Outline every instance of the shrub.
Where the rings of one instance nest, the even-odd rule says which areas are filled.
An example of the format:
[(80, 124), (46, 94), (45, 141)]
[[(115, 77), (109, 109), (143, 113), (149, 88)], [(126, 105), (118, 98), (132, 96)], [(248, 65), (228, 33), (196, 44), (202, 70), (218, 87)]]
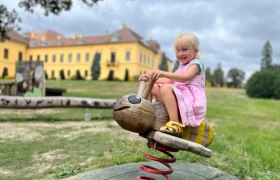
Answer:
[(45, 79), (48, 80), (48, 75), (46, 71), (45, 72)]
[(271, 98), (280, 99), (280, 71), (278, 70), (267, 69), (259, 72), (254, 73), (249, 79), (246, 85), (246, 92), (249, 97), (264, 98)]

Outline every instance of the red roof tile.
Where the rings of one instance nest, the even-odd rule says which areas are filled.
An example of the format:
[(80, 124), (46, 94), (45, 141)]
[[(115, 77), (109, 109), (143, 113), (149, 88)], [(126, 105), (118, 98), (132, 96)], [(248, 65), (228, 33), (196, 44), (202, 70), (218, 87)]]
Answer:
[(12, 36), (14, 41), (15, 40), (27, 44), (31, 47), (41, 47), (64, 46), (87, 45), (103, 44), (112, 43), (137, 42), (141, 43), (145, 46), (149, 48), (154, 51), (158, 51), (159, 50), (159, 46), (157, 42), (155, 41), (149, 41), (145, 42), (143, 38), (139, 35), (127, 27), (123, 25), (121, 29), (110, 34), (101, 35), (97, 36), (89, 36), (72, 38), (67, 38), (65, 37), (61, 34), (51, 30), (47, 30), (41, 33), (29, 32), (28, 31), (27, 36), (26, 38), (20, 35), (15, 32), (11, 33), (11, 38)]

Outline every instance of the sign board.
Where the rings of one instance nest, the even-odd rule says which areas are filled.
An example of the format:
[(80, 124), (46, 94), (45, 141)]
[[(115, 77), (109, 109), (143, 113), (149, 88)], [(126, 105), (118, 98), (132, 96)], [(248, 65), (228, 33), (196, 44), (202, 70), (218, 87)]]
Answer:
[(43, 62), (41, 61), (17, 61), (16, 64), (15, 86), (15, 88), (16, 96), (35, 97), (45, 96), (45, 76)]

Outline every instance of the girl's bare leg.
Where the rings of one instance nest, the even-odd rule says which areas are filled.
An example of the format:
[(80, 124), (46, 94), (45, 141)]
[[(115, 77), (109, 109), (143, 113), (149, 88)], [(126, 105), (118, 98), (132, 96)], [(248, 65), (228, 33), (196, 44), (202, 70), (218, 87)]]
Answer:
[[(157, 102), (163, 102), (162, 99), (161, 93), (160, 90), (160, 86), (156, 84), (155, 83), (152, 89), (151, 94), (154, 95)], [(152, 101), (152, 97), (148, 97), (151, 98), (148, 100)]]
[(160, 92), (162, 100), (165, 105), (169, 115), (170, 120), (171, 120), (175, 121), (180, 122), (179, 119), (178, 107), (175, 95), (174, 94), (173, 89), (171, 84), (163, 84), (160, 89)]

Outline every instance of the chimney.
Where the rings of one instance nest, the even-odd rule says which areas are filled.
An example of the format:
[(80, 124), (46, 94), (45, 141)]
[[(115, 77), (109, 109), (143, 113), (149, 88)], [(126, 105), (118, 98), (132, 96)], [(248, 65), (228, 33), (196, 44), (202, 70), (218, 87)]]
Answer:
[(72, 39), (75, 39), (73, 40), (77, 39), (77, 33), (75, 31), (72, 36)]
[(126, 28), (126, 24), (122, 24), (121, 26), (121, 30), (122, 29)]
[(36, 32), (32, 31), (30, 33), (30, 38), (34, 38), (35, 37), (35, 33)]
[(41, 36), (41, 41), (44, 42), (46, 41), (46, 37), (45, 36)]

